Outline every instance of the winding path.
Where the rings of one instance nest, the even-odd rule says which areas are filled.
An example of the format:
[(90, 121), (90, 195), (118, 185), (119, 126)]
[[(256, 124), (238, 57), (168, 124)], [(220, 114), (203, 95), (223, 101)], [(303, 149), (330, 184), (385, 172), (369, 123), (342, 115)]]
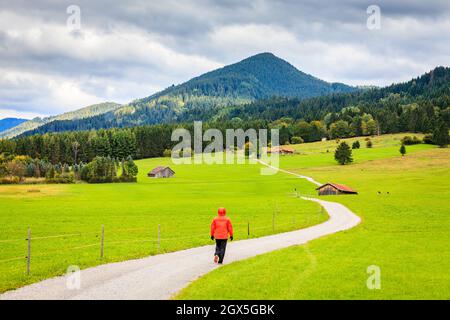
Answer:
[[(102, 265), (84, 270), (80, 272), (81, 285), (80, 289), (68, 289), (66, 284), (68, 279), (63, 276), (50, 279), (14, 290), (0, 295), (0, 300), (7, 299), (168, 299), (197, 278), (219, 267), (212, 263), (212, 256), (215, 246), (209, 245), (176, 252), (152, 256), (140, 259)], [(304, 200), (314, 201), (320, 204), (328, 213), (330, 218), (326, 222), (300, 230), (258, 238), (231, 242), (227, 249), (226, 262), (229, 263), (291, 246), (304, 244), (311, 240), (351, 228), (360, 223), (360, 218), (344, 206), (338, 203), (303, 197)], [(315, 184), (321, 184), (311, 178), (280, 169), (280, 171), (306, 179)], [(268, 165), (262, 161), (262, 165)]]

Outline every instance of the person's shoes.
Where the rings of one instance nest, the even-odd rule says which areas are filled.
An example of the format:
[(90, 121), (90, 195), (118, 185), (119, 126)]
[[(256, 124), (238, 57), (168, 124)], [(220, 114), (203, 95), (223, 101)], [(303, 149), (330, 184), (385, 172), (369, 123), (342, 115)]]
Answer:
[(219, 258), (218, 255), (215, 255), (214, 258), (214, 263), (218, 263)]

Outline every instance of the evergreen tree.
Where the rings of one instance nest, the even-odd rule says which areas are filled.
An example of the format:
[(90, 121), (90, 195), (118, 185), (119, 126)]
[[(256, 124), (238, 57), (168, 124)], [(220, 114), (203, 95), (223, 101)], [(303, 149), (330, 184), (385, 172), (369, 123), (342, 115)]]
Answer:
[(403, 157), (406, 153), (406, 148), (404, 144), (402, 144), (399, 151), (400, 151), (400, 152)]
[(136, 164), (134, 162), (131, 156), (129, 156), (125, 164), (125, 168), (126, 174), (128, 177), (136, 177), (138, 173), (138, 168)]
[(341, 142), (335, 151), (335, 159), (339, 164), (344, 165), (353, 162), (352, 153), (352, 151), (349, 146), (346, 142)]
[(435, 144), (443, 148), (443, 147), (447, 147), (450, 142), (450, 136), (449, 138), (448, 128), (444, 121), (443, 122), (441, 118), (438, 123), (436, 128), (433, 133), (433, 140)]

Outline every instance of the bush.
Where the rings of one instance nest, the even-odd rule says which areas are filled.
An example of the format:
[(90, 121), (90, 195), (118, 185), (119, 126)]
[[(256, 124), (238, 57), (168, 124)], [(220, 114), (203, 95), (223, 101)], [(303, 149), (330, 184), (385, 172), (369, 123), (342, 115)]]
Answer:
[(304, 143), (304, 139), (303, 141), (302, 137), (297, 136), (293, 136), (291, 139), (292, 143), (295, 144), (300, 144)]
[(371, 140), (367, 140), (366, 145), (367, 148), (372, 148), (373, 146), (373, 144)]
[(104, 183), (127, 182), (135, 182), (137, 181), (136, 177), (138, 173), (138, 168), (130, 156), (127, 160), (122, 160), (121, 167), (122, 165), (122, 175), (119, 177), (117, 177), (117, 169), (115, 160), (108, 157), (96, 157), (93, 161), (86, 165), (81, 167), (80, 176), (81, 180), (85, 181), (89, 183)]
[(132, 156), (129, 156), (126, 162), (124, 162), (122, 167), (126, 170), (123, 173), (122, 171), (122, 176), (129, 177), (136, 177), (138, 173), (138, 168), (131, 157)]
[(403, 145), (412, 145), (421, 144), (422, 142), (422, 140), (421, 140), (415, 136), (414, 137), (406, 136), (401, 140), (401, 141)]
[(244, 148), (244, 153), (246, 157), (254, 156), (257, 155), (258, 149), (257, 151), (253, 144), (249, 141), (245, 143)]
[(423, 143), (428, 144), (435, 144), (433, 139), (433, 135), (431, 134), (426, 134), (423, 139)]
[(97, 157), (82, 169), (80, 175), (81, 179), (90, 183), (103, 183), (112, 182), (113, 178), (117, 176), (117, 169), (115, 164), (115, 160), (114, 160), (109, 157)]
[(47, 172), (46, 177), (47, 179), (51, 179), (55, 178), (56, 173), (55, 169), (53, 165), (51, 165), (51, 166)]
[(172, 151), (169, 149), (165, 149), (163, 153), (163, 157), (171, 157), (171, 155)]
[(21, 182), (22, 184), (31, 185), (41, 184), (46, 183), (46, 179), (45, 178), (41, 178), (31, 177), (30, 178), (26, 178), (26, 180)]
[(440, 121), (437, 125), (433, 133), (433, 139), (434, 143), (440, 147), (447, 147), (450, 142), (450, 138), (448, 130), (449, 130), (447, 125), (444, 121)]
[(359, 141), (355, 141), (354, 143), (353, 141), (352, 148), (353, 149), (359, 149), (360, 147), (360, 142)]
[(0, 184), (16, 184), (20, 183), (21, 180), (20, 177), (16, 176), (8, 176), (0, 179)]
[(26, 167), (24, 163), (21, 161), (16, 159), (19, 157), (16, 157), (15, 159), (7, 163), (6, 166), (7, 172), (12, 176), (16, 176), (20, 178), (21, 180), (25, 175), (26, 171)]
[(126, 177), (123, 176), (119, 177), (115, 177), (112, 182), (117, 183), (135, 183), (137, 182), (137, 178), (136, 177), (124, 176)]
[(48, 184), (71, 184), (75, 182), (75, 177), (73, 173), (63, 173), (62, 175), (56, 176), (52, 178), (46, 178), (45, 181)]

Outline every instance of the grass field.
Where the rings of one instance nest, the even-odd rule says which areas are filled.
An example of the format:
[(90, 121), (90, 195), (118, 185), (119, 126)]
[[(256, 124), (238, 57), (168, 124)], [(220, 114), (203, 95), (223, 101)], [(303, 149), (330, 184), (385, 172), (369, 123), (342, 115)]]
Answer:
[[(173, 251), (212, 243), (209, 238), (209, 226), (220, 205), (227, 208), (236, 230), (236, 239), (247, 238), (247, 223), (250, 222), (251, 237), (286, 231), (316, 224), (327, 219), (315, 203), (300, 203), (293, 195), (294, 187), (303, 192), (314, 190), (312, 186), (304, 181), (283, 175), (260, 176), (260, 165), (172, 165), (169, 158), (137, 161), (140, 171), (137, 184), (110, 184), (92, 185), (86, 184), (64, 185), (32, 185), (0, 186), (0, 292), (64, 273), (71, 264), (84, 268), (104, 263), (141, 257), (157, 253), (157, 225), (161, 224), (161, 242), (159, 252)], [(176, 171), (176, 178), (151, 180), (145, 176), (154, 166), (168, 164)], [(26, 276), (27, 234), (28, 225), (32, 231), (31, 275)], [(105, 225), (105, 259), (99, 259), (101, 225)], [(275, 211), (275, 231), (272, 230), (272, 218)]]
[[(383, 136), (374, 141), (374, 149), (363, 148), (354, 152), (355, 164), (344, 166), (334, 165), (331, 154), (326, 152), (332, 142), (324, 142), (295, 146), (300, 155), (282, 158), (282, 168), (311, 176), (322, 182), (330, 181), (349, 185), (359, 191), (358, 196), (328, 196), (323, 199), (341, 202), (363, 218), (362, 224), (351, 230), (316, 240), (304, 246), (296, 246), (225, 266), (203, 277), (180, 293), (178, 299), (433, 299), (450, 299), (450, 149), (440, 149), (424, 145), (407, 147), (408, 154), (402, 158), (398, 152), (398, 139), (404, 135)], [(372, 265), (379, 266), (381, 271), (381, 290), (369, 290), (366, 284), (368, 277), (367, 268)], [(221, 289), (224, 282), (228, 290)]]
[[(104, 263), (141, 257), (149, 255), (209, 244), (209, 224), (218, 206), (226, 206), (236, 228), (236, 239), (247, 238), (247, 223), (250, 222), (251, 238), (304, 227), (322, 222), (327, 219), (316, 204), (294, 198), (293, 188), (304, 194), (314, 193), (314, 185), (289, 175), (261, 176), (259, 165), (172, 165), (169, 158), (141, 160), (137, 162), (140, 170), (137, 184), (116, 184), (34, 185), (0, 186), (0, 292), (64, 273), (69, 265), (76, 265), (83, 268)], [(333, 159), (334, 141), (306, 144), (295, 146), (300, 155), (282, 157), (282, 167), (310, 174), (323, 181), (335, 177), (329, 174), (329, 167), (336, 174), (350, 170), (358, 170), (359, 166), (368, 166), (383, 158), (394, 158), (398, 156), (399, 140), (403, 135), (393, 135), (374, 139), (374, 149), (364, 148), (354, 151), (355, 164), (348, 167), (337, 166)], [(155, 166), (169, 164), (176, 172), (176, 178), (151, 180), (145, 174)], [(31, 276), (26, 275), (26, 237), (28, 225), (32, 230)], [(367, 186), (363, 181), (359, 181), (352, 172), (336, 178), (340, 181), (361, 190)], [(434, 148), (426, 145), (409, 146), (405, 161)], [(105, 257), (99, 259), (101, 225), (105, 225)], [(161, 225), (161, 242), (159, 248), (156, 241), (158, 225)], [(272, 219), (275, 212), (275, 230), (272, 230)], [(266, 276), (262, 283), (271, 280), (273, 276)], [(274, 294), (269, 285), (266, 293)], [(307, 258), (312, 256), (306, 251)], [(302, 246), (296, 250), (305, 250)], [(260, 295), (249, 295), (255, 298)]]

